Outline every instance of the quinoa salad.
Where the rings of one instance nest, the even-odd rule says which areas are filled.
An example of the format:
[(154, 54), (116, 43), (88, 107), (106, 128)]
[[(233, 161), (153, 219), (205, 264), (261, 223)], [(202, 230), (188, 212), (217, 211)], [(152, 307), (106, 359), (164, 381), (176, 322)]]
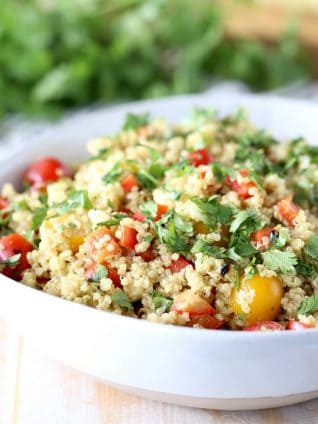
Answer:
[(303, 330), (318, 327), (318, 147), (308, 145), (302, 137), (280, 143), (267, 131), (254, 128), (243, 110), (222, 118), (213, 110), (195, 108), (189, 118), (174, 126), (161, 119), (151, 119), (148, 114), (128, 114), (122, 128), (117, 134), (95, 138), (88, 142), (89, 159), (81, 164), (63, 164), (63, 158), (43, 157), (26, 166), (19, 191), (9, 182), (2, 187), (0, 201), (0, 272), (12, 279), (47, 293), (99, 309), (150, 321), (198, 328), (255, 331)]

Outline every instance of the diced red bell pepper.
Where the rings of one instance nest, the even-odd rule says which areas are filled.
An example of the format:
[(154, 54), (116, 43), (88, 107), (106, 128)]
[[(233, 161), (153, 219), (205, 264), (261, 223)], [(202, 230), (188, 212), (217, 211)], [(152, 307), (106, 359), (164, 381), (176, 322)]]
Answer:
[(197, 167), (201, 165), (206, 165), (210, 163), (214, 160), (213, 156), (209, 153), (207, 149), (201, 148), (203, 149), (198, 149), (190, 152), (189, 155), (189, 161), (193, 166)]
[(123, 177), (121, 181), (121, 185), (125, 192), (127, 193), (131, 192), (134, 187), (139, 187), (140, 185), (136, 177), (132, 174), (127, 174), (127, 175)]
[(187, 261), (184, 257), (180, 256), (179, 257), (177, 260), (172, 260), (170, 265), (169, 268), (172, 272), (172, 273), (176, 273), (178, 272), (189, 265), (192, 265), (191, 262)]
[(269, 238), (272, 231), (272, 228), (270, 227), (266, 227), (262, 229), (255, 231), (251, 234), (251, 241), (255, 243), (259, 248), (262, 248), (263, 246), (263, 238)]
[(7, 208), (9, 204), (8, 200), (1, 196), (0, 197), (0, 210)]
[(136, 244), (137, 244), (137, 235), (138, 233), (136, 229), (127, 226), (123, 226), (122, 230), (122, 234), (119, 242), (121, 246), (126, 248), (129, 249), (134, 249)]
[(253, 188), (255, 187), (255, 183), (251, 181), (244, 182), (240, 183), (238, 181), (234, 180), (235, 181), (231, 181), (231, 187), (241, 198), (246, 199), (251, 198), (252, 196), (249, 192), (251, 188)]
[(168, 206), (166, 205), (161, 204), (157, 204), (157, 214), (154, 220), (157, 221), (161, 218), (161, 216), (165, 214), (168, 210)]
[(145, 262), (149, 262), (155, 259), (155, 254), (151, 246), (146, 250), (146, 251), (138, 253), (138, 256), (142, 257), (142, 258)]
[(277, 205), (278, 211), (282, 219), (286, 221), (289, 225), (292, 225), (300, 210), (299, 206), (294, 203), (291, 196), (289, 196), (279, 201)]

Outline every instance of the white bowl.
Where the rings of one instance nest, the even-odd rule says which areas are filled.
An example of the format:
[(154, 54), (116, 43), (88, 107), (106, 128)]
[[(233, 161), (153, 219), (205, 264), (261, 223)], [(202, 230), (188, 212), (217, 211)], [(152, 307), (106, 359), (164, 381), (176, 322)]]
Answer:
[[(15, 282), (0, 275), (0, 314), (22, 334), (52, 356), (73, 367), (129, 392), (159, 400), (197, 407), (224, 409), (248, 409), (280, 406), (311, 399), (318, 396), (318, 330), (265, 333), (195, 329), (156, 324), (101, 311), (54, 297)], [(119, 128), (126, 111), (141, 112), (149, 111), (155, 116), (162, 116), (173, 122), (185, 116), (193, 106), (215, 106), (223, 113), (231, 112), (239, 106), (246, 106), (254, 122), (259, 126), (269, 128), (279, 137), (294, 137), (303, 135), (313, 142), (318, 135), (317, 117), (318, 107), (306, 102), (285, 100), (273, 97), (233, 96), (217, 95), (206, 96), (187, 96), (136, 103), (104, 110), (85, 113), (57, 124), (53, 130), (39, 135), (38, 140), (18, 150), (0, 171), (0, 185), (7, 181), (19, 182), (22, 170), (31, 162), (43, 155), (55, 155), (67, 161), (76, 161), (85, 158), (85, 145), (87, 138), (112, 132)]]

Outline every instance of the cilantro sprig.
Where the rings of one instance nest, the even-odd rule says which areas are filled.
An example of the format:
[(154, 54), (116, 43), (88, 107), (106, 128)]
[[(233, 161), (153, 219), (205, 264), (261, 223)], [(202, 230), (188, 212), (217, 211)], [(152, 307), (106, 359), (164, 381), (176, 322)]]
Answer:
[(306, 297), (299, 307), (297, 312), (299, 316), (300, 315), (306, 315), (306, 316), (314, 313), (318, 311), (318, 295), (312, 295), (314, 296)]
[(111, 296), (112, 301), (119, 306), (129, 311), (133, 311), (134, 310), (132, 302), (127, 295), (122, 289), (117, 289)]

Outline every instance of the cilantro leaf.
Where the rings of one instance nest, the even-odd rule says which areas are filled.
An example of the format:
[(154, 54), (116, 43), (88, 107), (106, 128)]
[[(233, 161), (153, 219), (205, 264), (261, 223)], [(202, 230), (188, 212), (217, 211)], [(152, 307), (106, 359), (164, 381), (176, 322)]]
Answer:
[(317, 235), (313, 235), (306, 243), (304, 249), (304, 251), (305, 255), (315, 260), (318, 260), (318, 237)]
[(140, 211), (148, 218), (153, 219), (156, 217), (157, 213), (157, 208), (158, 210), (157, 204), (153, 201), (148, 201), (140, 206)]
[(134, 129), (133, 130), (146, 125), (149, 124), (149, 113), (137, 114), (132, 113), (128, 113), (126, 116), (124, 124), (122, 128), (125, 130), (132, 129)]
[(242, 230), (244, 226), (244, 230), (249, 233), (249, 234), (258, 229), (261, 227), (261, 223), (258, 217), (257, 212), (253, 209), (245, 209), (247, 210), (242, 210), (237, 212), (234, 219), (231, 224), (230, 228), (230, 232), (235, 233), (238, 229)]
[(64, 213), (68, 212), (73, 209), (78, 208), (82, 208), (87, 210), (91, 208), (91, 203), (89, 199), (88, 194), (86, 190), (71, 190), (73, 191), (69, 192), (68, 197), (65, 201), (57, 205), (56, 206), (56, 211), (59, 213)]
[(108, 184), (116, 182), (121, 175), (122, 173), (121, 163), (119, 161), (114, 164), (114, 165), (107, 174), (102, 177), (102, 181), (106, 184)]
[(183, 217), (175, 213), (173, 216), (173, 219), (176, 230), (182, 233), (190, 233), (193, 231), (193, 227), (192, 223), (183, 219)]
[(155, 309), (162, 308), (164, 308), (164, 312), (169, 311), (173, 302), (172, 299), (162, 296), (158, 290), (156, 288), (151, 295), (152, 299)]
[(216, 197), (211, 198), (207, 200), (195, 197), (190, 200), (197, 205), (203, 217), (203, 222), (211, 228), (215, 228), (218, 223), (223, 224), (228, 224), (233, 214), (233, 209), (226, 205), (221, 205)]
[(119, 306), (129, 311), (133, 311), (134, 310), (133, 305), (131, 301), (124, 291), (121, 289), (117, 289), (111, 296), (112, 301), (115, 303)]
[(297, 312), (298, 312), (299, 315), (309, 315), (318, 311), (318, 295), (312, 295), (314, 296), (306, 297), (299, 307)]
[(237, 262), (239, 262), (242, 258), (246, 257), (250, 257), (258, 252), (252, 245), (248, 236), (243, 232), (239, 232), (233, 234), (230, 241), (228, 253), (228, 257), (233, 260)]
[(108, 148), (103, 148), (99, 150), (97, 154), (89, 158), (89, 161), (100, 160), (106, 159), (107, 155), (110, 153), (110, 149)]
[(148, 188), (150, 189), (154, 188), (158, 186), (158, 179), (155, 177), (148, 171), (144, 169), (142, 169), (136, 173), (136, 177), (139, 182), (144, 188)]
[(37, 208), (35, 209), (33, 214), (31, 226), (31, 230), (32, 230), (36, 231), (41, 225), (45, 218), (47, 214), (47, 208), (43, 207), (41, 208)]
[(17, 265), (19, 262), (21, 257), (21, 253), (18, 253), (5, 260), (0, 260), (0, 265), (6, 265), (10, 267), (13, 266)]
[(92, 276), (91, 280), (94, 282), (99, 282), (102, 278), (106, 278), (108, 275), (108, 271), (106, 267), (102, 265), (98, 264)]
[(234, 172), (233, 168), (217, 162), (213, 162), (211, 165), (213, 172), (214, 176), (215, 176), (217, 181), (220, 182), (222, 182), (224, 178), (228, 176), (232, 176), (233, 177), (235, 173)]
[(219, 259), (226, 258), (225, 249), (221, 247), (215, 246), (210, 244), (206, 241), (202, 239), (198, 239), (192, 247), (191, 252), (192, 253), (201, 253)]
[(158, 221), (153, 223), (153, 227), (157, 234), (160, 242), (166, 245), (169, 251), (176, 253), (180, 253), (187, 254), (190, 250), (190, 242), (189, 235), (193, 230), (192, 224), (184, 220), (181, 216), (177, 214), (173, 211), (171, 211), (166, 214)]
[(317, 267), (312, 263), (308, 262), (298, 259), (298, 262), (295, 268), (296, 268), (296, 270), (297, 274), (301, 275), (306, 278), (315, 278), (317, 275)]
[(271, 270), (283, 273), (287, 273), (293, 271), (295, 266), (297, 265), (297, 258), (293, 252), (285, 251), (281, 251), (274, 249), (275, 250), (270, 250), (266, 252), (262, 253), (264, 264), (266, 268)]

